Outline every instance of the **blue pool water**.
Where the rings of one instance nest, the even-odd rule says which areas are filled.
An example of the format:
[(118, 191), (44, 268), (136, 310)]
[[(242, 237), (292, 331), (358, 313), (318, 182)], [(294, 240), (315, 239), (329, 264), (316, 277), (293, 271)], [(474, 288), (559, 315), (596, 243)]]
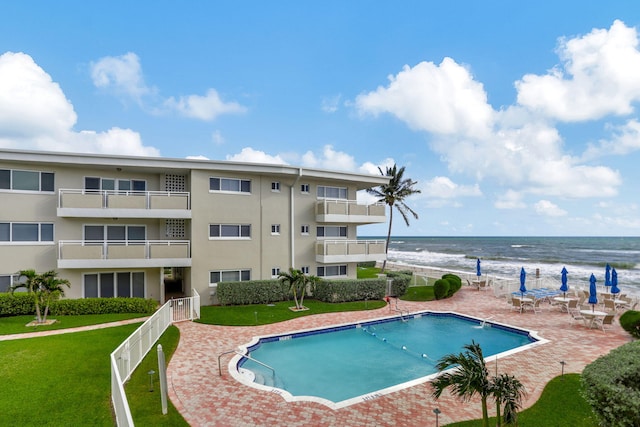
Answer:
[(409, 317), (385, 319), (357, 324), (303, 332), (281, 336), (263, 337), (248, 348), (249, 357), (273, 368), (275, 374), (269, 369), (247, 358), (240, 358), (237, 363), (239, 368), (250, 371), (255, 375), (255, 383), (285, 391), (294, 396), (314, 396), (336, 403), (359, 397), (364, 399), (375, 397), (381, 390), (426, 377), (437, 372), (434, 366), (439, 358), (447, 354), (462, 352), (463, 346), (474, 340), (480, 344), (486, 358), (537, 342), (527, 331), (496, 324), (481, 325), (482, 321), (452, 313), (423, 312)]

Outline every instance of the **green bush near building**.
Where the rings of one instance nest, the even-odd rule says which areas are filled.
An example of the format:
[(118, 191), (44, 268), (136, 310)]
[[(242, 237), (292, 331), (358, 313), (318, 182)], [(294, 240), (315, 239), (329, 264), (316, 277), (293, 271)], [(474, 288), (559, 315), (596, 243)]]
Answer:
[(619, 319), (620, 324), (625, 331), (629, 332), (632, 336), (636, 338), (640, 338), (640, 312), (633, 310), (628, 310), (622, 314)]
[[(100, 314), (135, 313), (153, 313), (157, 307), (157, 302), (151, 299), (137, 298), (84, 298), (82, 299), (65, 299), (53, 301), (50, 306), (50, 315), (77, 315)], [(0, 317), (26, 315), (31, 315), (35, 313), (34, 299), (32, 295), (25, 292), (20, 292), (12, 294), (8, 293), (4, 294), (0, 294)]]

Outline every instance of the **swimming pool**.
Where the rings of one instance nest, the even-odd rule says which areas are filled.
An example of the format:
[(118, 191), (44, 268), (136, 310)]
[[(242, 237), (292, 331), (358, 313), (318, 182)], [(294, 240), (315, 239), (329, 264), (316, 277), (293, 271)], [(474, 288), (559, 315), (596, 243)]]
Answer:
[(450, 312), (432, 312), (426, 311), (402, 317), (398, 316), (388, 317), (365, 322), (271, 336), (258, 337), (240, 349), (248, 357), (237, 355), (230, 363), (230, 371), (235, 378), (247, 385), (280, 394), (288, 401), (312, 400), (336, 409), (427, 381), (436, 373), (435, 364), (444, 354), (457, 353), (473, 339), (481, 345), (485, 357), (500, 357), (544, 342), (534, 332)]

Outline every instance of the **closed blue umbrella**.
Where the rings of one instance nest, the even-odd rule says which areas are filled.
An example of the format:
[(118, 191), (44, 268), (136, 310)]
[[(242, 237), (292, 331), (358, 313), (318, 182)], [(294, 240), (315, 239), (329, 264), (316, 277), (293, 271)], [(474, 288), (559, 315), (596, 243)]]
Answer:
[(620, 289), (618, 287), (618, 282), (617, 273), (615, 269), (616, 268), (613, 268), (612, 273), (612, 280), (611, 291), (609, 291), (613, 294), (617, 294), (620, 293)]
[(609, 264), (607, 262), (605, 269), (605, 286), (607, 287), (611, 286), (611, 268)]
[(595, 276), (591, 273), (590, 280), (590, 287), (588, 303), (592, 305), (592, 311), (594, 310), (594, 306), (598, 303), (596, 285), (596, 280)]
[(520, 289), (519, 289), (523, 297), (524, 297), (524, 293), (528, 292), (527, 291), (525, 284), (526, 280), (526, 273), (523, 267), (521, 268), (520, 277)]
[(479, 258), (477, 260), (476, 270), (476, 274), (479, 278), (481, 275), (481, 262)]
[(562, 284), (559, 291), (563, 292), (563, 297), (566, 298), (566, 293), (568, 290), (567, 280), (567, 276), (568, 272), (564, 266), (561, 272), (562, 273), (561, 280)]

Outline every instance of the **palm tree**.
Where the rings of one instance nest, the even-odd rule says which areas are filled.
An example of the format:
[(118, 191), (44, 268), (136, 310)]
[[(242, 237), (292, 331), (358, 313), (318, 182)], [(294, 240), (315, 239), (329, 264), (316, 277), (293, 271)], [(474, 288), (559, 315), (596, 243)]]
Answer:
[[(381, 175), (390, 177), (389, 183), (381, 185), (377, 188), (366, 189), (368, 193), (373, 195), (378, 198), (378, 202), (383, 202), (390, 207), (389, 224), (386, 242), (385, 254), (387, 254), (391, 236), (393, 217), (393, 207), (395, 206), (402, 216), (407, 226), (409, 226), (409, 222), (408, 213), (412, 214), (415, 219), (418, 219), (418, 214), (414, 211), (405, 203), (405, 199), (411, 195), (421, 193), (421, 191), (412, 187), (418, 183), (409, 178), (404, 178), (405, 166), (398, 169), (396, 163), (391, 167), (386, 167), (386, 172), (383, 173), (382, 169), (378, 167)], [(382, 272), (384, 272), (386, 265), (386, 257), (383, 263)]]
[(512, 424), (517, 425), (517, 410), (521, 407), (521, 403), (525, 393), (523, 384), (513, 376), (506, 374), (502, 374), (493, 378), (492, 383), (492, 394), (496, 403), (497, 426), (500, 427), (502, 422), (500, 410), (502, 404), (504, 408), (504, 422), (510, 425)]
[(24, 270), (21, 270), (17, 273), (18, 277), (18, 282), (11, 287), (12, 294), (17, 289), (26, 288), (27, 292), (33, 296), (34, 300), (34, 304), (36, 311), (36, 319), (38, 323), (42, 323), (39, 301), (40, 282), (41, 278), (34, 269), (28, 269)]
[[(290, 291), (293, 293), (296, 309), (297, 310), (301, 310), (304, 308), (302, 304), (306, 287), (305, 277), (301, 270), (289, 268), (288, 272), (280, 272), (279, 277), (280, 281), (289, 286)], [(298, 302), (298, 296), (299, 292), (301, 298)]]
[(435, 378), (432, 382), (433, 391), (432, 395), (437, 400), (446, 388), (451, 388), (453, 393), (465, 401), (469, 401), (476, 394), (480, 396), (481, 400), (483, 419), (483, 427), (489, 427), (489, 421), (487, 407), (487, 399), (491, 394), (492, 391), (491, 384), (488, 378), (488, 373), (480, 345), (472, 340), (472, 343), (464, 346), (465, 351), (458, 354), (451, 354), (443, 356), (436, 364), (436, 369), (443, 371), (453, 366), (457, 365), (456, 369), (444, 373)]
[(51, 302), (58, 299), (59, 297), (64, 295), (64, 290), (63, 286), (70, 287), (70, 282), (66, 279), (57, 278), (57, 271), (52, 270), (40, 275), (40, 298), (45, 307), (44, 310), (44, 315), (42, 319), (42, 323), (46, 322), (46, 320)]

